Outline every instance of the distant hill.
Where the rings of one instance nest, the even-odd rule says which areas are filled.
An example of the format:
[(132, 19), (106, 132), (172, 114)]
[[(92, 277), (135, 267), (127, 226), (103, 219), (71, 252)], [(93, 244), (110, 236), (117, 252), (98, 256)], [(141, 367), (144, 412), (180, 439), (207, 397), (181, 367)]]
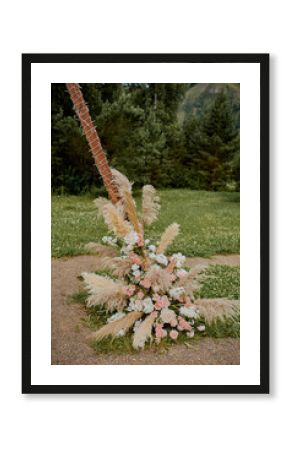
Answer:
[(195, 115), (198, 117), (202, 115), (207, 109), (214, 102), (216, 95), (222, 91), (226, 94), (232, 106), (234, 119), (237, 128), (240, 127), (240, 85), (232, 83), (228, 84), (222, 83), (198, 83), (191, 86), (186, 92), (183, 100), (180, 104), (178, 110), (178, 120), (181, 124), (188, 116)]

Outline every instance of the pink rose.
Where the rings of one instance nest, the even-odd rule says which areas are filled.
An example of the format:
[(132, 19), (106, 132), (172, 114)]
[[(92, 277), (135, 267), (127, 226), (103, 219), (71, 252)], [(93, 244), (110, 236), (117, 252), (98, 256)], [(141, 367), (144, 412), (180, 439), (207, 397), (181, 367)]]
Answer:
[(133, 253), (130, 256), (130, 258), (133, 264), (138, 264), (136, 265), (142, 266), (142, 260), (137, 254)]
[(155, 330), (155, 334), (157, 339), (162, 339), (162, 338), (167, 336), (167, 333), (165, 329), (164, 331), (162, 324), (157, 324)]
[(143, 299), (145, 295), (143, 291), (139, 291), (137, 294), (138, 299), (142, 300)]
[(177, 320), (175, 319), (170, 322), (171, 327), (176, 327), (178, 324)]
[(177, 329), (180, 331), (191, 331), (192, 329), (192, 328), (191, 324), (184, 319), (185, 318), (179, 317), (179, 321)]
[(164, 308), (166, 308), (170, 305), (170, 301), (169, 303), (167, 296), (162, 296), (156, 301), (155, 306), (154, 304), (156, 310), (160, 310)]
[(171, 330), (169, 334), (170, 337), (174, 340), (176, 340), (178, 336), (179, 333), (177, 333), (179, 332), (175, 330)]
[(140, 283), (145, 289), (149, 289), (151, 285), (151, 281), (147, 278), (144, 278)]

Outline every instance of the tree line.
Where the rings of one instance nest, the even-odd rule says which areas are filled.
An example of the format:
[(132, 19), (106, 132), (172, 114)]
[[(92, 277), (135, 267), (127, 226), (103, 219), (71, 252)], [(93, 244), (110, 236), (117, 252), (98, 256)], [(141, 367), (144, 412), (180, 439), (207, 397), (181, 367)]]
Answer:
[[(136, 84), (80, 84), (84, 97), (88, 105), (110, 165), (127, 175), (137, 188), (145, 184), (152, 184), (157, 188), (187, 188), (205, 190), (239, 190), (239, 128), (233, 118), (233, 106), (225, 89), (216, 94), (212, 102), (198, 115), (189, 113), (182, 122), (178, 118), (178, 108), (190, 86), (189, 84)], [(66, 88), (64, 84), (52, 84), (51, 111), (52, 191), (59, 194), (63, 193), (78, 194), (95, 190), (103, 185), (88, 149), (88, 145), (81, 129)]]

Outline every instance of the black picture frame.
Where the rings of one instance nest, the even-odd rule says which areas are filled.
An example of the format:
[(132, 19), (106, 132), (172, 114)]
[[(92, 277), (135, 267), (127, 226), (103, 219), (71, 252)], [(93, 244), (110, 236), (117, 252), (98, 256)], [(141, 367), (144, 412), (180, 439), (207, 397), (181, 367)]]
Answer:
[[(248, 394), (269, 393), (269, 58), (269, 54), (183, 54), (22, 54), (22, 61), (22, 393), (61, 394), (176, 394)], [(252, 385), (144, 385), (31, 385), (31, 378), (31, 67), (32, 63), (123, 63), (234, 63), (258, 63), (260, 67), (260, 235), (260, 339), (260, 384)]]

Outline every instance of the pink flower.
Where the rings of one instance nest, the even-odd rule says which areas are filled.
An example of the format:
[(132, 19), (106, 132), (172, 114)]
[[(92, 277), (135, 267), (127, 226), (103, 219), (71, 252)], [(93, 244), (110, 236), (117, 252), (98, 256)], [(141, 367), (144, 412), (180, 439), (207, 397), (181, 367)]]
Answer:
[(164, 331), (162, 324), (157, 324), (155, 330), (155, 334), (157, 339), (162, 339), (162, 338), (167, 336), (167, 333), (165, 329)]
[(142, 300), (143, 299), (145, 295), (143, 291), (140, 290), (137, 294), (138, 299)]
[(160, 295), (155, 293), (153, 296), (153, 300), (156, 302), (158, 302), (160, 299), (161, 298)]
[(174, 340), (176, 340), (178, 336), (179, 333), (177, 333), (179, 332), (175, 330), (171, 330), (169, 334), (170, 337)]
[(130, 298), (134, 293), (136, 288), (135, 285), (131, 285), (133, 284), (127, 286), (126, 285), (123, 289), (124, 294), (128, 295)]
[(172, 281), (174, 282), (176, 279), (177, 278), (175, 274), (171, 274), (171, 278), (170, 276), (171, 280)]
[(151, 285), (151, 281), (147, 278), (144, 278), (140, 283), (145, 289), (149, 289)]
[(138, 238), (137, 245), (140, 247), (144, 246), (144, 239), (142, 235), (140, 234), (139, 233)]
[(178, 316), (179, 321), (177, 329), (180, 331), (191, 331), (192, 329), (192, 327), (190, 323), (188, 322), (183, 318), (179, 316), (179, 318)]
[(138, 264), (136, 265), (142, 266), (142, 260), (137, 254), (133, 253), (130, 256), (130, 258), (133, 264)]
[(171, 327), (176, 327), (178, 324), (177, 320), (175, 319), (170, 322)]
[[(168, 297), (164, 295), (165, 296), (161, 296), (163, 297), (157, 296), (160, 298), (156, 301), (155, 305), (155, 309), (157, 310), (160, 310), (164, 308), (167, 308), (170, 304), (169, 300), (168, 302)], [(154, 295), (153, 298), (154, 300)]]

